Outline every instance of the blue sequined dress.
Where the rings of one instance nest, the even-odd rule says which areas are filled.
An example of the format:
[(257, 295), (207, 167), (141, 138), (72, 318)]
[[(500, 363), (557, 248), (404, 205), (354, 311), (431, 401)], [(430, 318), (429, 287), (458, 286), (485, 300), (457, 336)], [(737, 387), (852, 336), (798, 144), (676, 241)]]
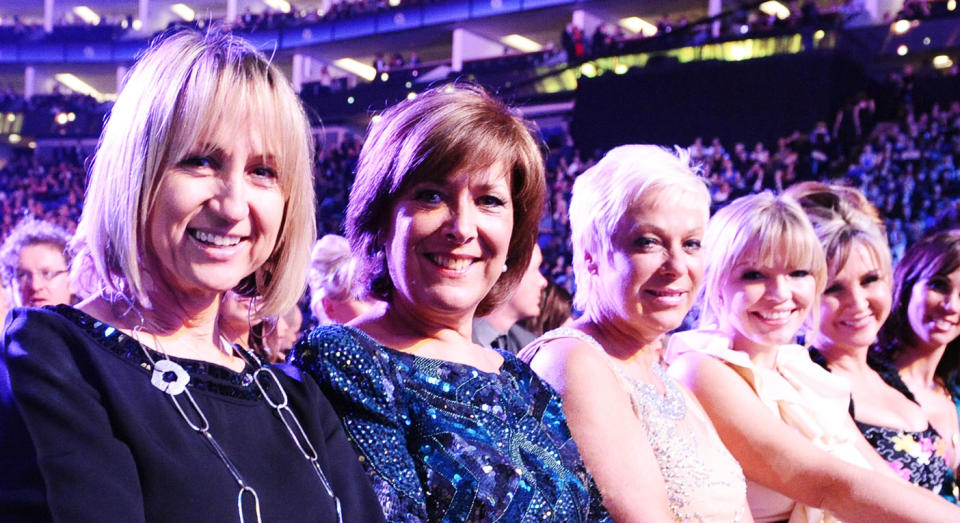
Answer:
[(416, 356), (384, 347), (358, 329), (338, 325), (317, 328), (296, 346), (290, 361), (313, 375), (335, 408), (370, 477), (388, 521), (610, 521), (592, 479), (586, 471), (568, 429), (559, 396), (520, 361), (505, 352), (500, 374), (483, 372), (471, 366)]

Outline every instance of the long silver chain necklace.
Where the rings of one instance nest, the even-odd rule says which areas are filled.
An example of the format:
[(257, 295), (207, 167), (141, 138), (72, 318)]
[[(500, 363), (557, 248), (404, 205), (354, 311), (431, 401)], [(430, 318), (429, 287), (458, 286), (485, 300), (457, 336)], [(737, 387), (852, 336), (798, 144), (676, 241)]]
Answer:
[[(152, 335), (157, 348), (164, 355), (164, 359), (156, 361), (140, 340), (140, 325), (132, 329), (133, 337), (154, 369), (150, 382), (169, 397), (179, 414), (190, 427), (204, 438), (238, 484), (237, 504), (240, 523), (244, 523), (244, 504), (252, 502), (257, 523), (261, 522), (259, 497), (255, 489), (247, 483), (210, 431), (210, 424), (187, 386), (190, 377), (186, 370), (167, 356), (155, 335)], [(221, 341), (230, 353), (234, 352), (247, 364), (256, 369), (253, 374), (253, 380), (268, 405), (274, 409), (302, 455), (311, 464), (327, 494), (335, 503), (339, 523), (343, 523), (341, 504), (319, 464), (317, 452), (305, 432), (296, 414), (289, 408), (287, 395), (276, 375), (269, 366), (264, 366), (255, 355), (230, 343), (221, 337)], [(186, 409), (180, 398), (181, 394), (186, 398)], [(273, 396), (268, 392), (272, 388), (276, 391)]]

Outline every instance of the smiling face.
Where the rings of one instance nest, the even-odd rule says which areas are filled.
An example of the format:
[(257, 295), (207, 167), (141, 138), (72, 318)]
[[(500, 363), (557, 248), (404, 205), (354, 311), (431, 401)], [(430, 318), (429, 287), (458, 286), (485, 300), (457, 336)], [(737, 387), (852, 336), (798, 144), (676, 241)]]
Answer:
[(828, 282), (820, 304), (821, 319), (816, 345), (828, 349), (832, 347), (858, 349), (867, 347), (873, 344), (881, 327), (890, 313), (892, 298), (890, 278), (882, 269), (877, 257), (869, 247), (861, 243), (852, 248), (845, 264), (832, 280)]
[(960, 269), (948, 274), (939, 274), (927, 279), (920, 279), (912, 288), (907, 309), (907, 317), (918, 344), (932, 349), (944, 346), (960, 335)]
[(233, 121), (222, 122), (213, 132), (206, 133), (180, 161), (168, 167), (162, 175), (147, 222), (147, 259), (153, 260), (147, 268), (154, 280), (154, 287), (162, 292), (186, 295), (218, 294), (231, 289), (265, 262), (274, 249), (283, 217), (285, 198), (279, 182), (276, 159), (266, 148), (266, 138), (251, 118), (238, 117)]
[(774, 259), (766, 262), (753, 261), (758, 257), (748, 253), (731, 268), (721, 288), (721, 328), (732, 337), (734, 349), (745, 351), (752, 355), (766, 352), (776, 346), (793, 342), (816, 298), (816, 281), (809, 268)]
[(617, 224), (610, 242), (610, 252), (592, 261), (596, 268), (590, 271), (591, 277), (596, 279), (596, 297), (593, 301), (601, 318), (624, 323), (621, 328), (636, 332), (645, 339), (652, 340), (679, 326), (692, 305), (703, 274), (700, 250), (702, 237), (706, 223), (706, 213), (698, 198), (689, 197), (685, 195), (674, 198), (658, 198), (656, 194), (634, 202)]
[(394, 206), (393, 218), (386, 231), (385, 244), (388, 271), (395, 288), (391, 305), (414, 309), (425, 320), (447, 322), (441, 316), (456, 321), (473, 316), (475, 309), (504, 271), (513, 225), (513, 207), (508, 174), (503, 165), (496, 165), (477, 171), (458, 171), (441, 180), (423, 180), (415, 183), (399, 196)]

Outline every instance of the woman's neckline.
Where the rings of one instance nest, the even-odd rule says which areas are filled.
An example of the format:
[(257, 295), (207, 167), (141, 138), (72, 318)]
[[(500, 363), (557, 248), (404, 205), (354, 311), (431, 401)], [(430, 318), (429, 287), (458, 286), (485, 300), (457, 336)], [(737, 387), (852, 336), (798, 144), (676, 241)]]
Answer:
[(349, 325), (342, 325), (342, 327), (350, 331), (357, 333), (363, 337), (391, 354), (422, 361), (432, 362), (464, 368), (484, 375), (493, 376), (500, 376), (507, 367), (508, 357), (501, 351), (495, 349), (491, 349), (498, 353), (502, 359), (500, 365), (496, 371), (489, 371), (475, 366), (468, 363), (421, 355), (414, 352), (396, 349), (382, 343), (363, 330), (357, 327)]

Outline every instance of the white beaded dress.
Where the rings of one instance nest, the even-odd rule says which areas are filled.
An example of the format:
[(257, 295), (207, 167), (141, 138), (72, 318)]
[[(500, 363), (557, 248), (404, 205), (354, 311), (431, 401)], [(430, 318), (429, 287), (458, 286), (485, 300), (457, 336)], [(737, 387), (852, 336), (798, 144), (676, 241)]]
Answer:
[[(671, 511), (676, 521), (704, 521), (729, 522), (740, 521), (747, 510), (745, 478), (739, 465), (723, 444), (706, 414), (691, 393), (667, 374), (659, 364), (655, 364), (654, 371), (665, 385), (665, 394), (661, 396), (654, 385), (635, 381), (611, 365), (630, 398), (634, 412), (644, 428), (665, 482)], [(563, 338), (575, 338), (602, 352), (603, 348), (594, 338), (578, 330), (562, 327), (546, 333), (525, 348), (518, 356), (528, 363), (546, 342)]]

